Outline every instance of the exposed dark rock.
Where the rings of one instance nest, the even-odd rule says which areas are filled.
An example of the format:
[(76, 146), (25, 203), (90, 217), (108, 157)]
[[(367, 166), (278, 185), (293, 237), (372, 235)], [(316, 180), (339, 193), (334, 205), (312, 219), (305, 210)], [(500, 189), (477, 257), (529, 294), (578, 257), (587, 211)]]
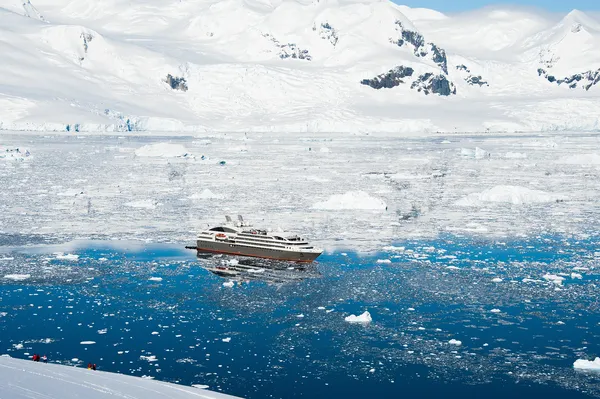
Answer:
[(593, 71), (589, 71), (582, 73), (576, 74), (562, 79), (558, 79), (552, 75), (547, 75), (546, 71), (540, 68), (538, 71), (538, 76), (543, 76), (551, 83), (555, 83), (559, 85), (566, 84), (569, 88), (574, 89), (578, 87), (581, 87), (588, 91), (594, 86), (600, 83), (600, 69)]
[(473, 85), (479, 85), (480, 87), (485, 85), (488, 86), (489, 86), (488, 82), (484, 81), (482, 77), (480, 76), (476, 76), (470, 75), (469, 77), (465, 79), (468, 84)]
[[(320, 29), (320, 37), (325, 40), (329, 40), (332, 45), (335, 47), (339, 39), (337, 32), (328, 22), (326, 22), (321, 24)], [(316, 30), (316, 27), (313, 27), (313, 30)]]
[(430, 42), (431, 48), (433, 53), (432, 60), (441, 67), (442, 71), (446, 74), (448, 74), (447, 63), (446, 51), (438, 47), (434, 44)]
[(466, 65), (462, 64), (457, 66), (456, 65), (456, 69), (460, 71), (463, 71), (469, 74), (469, 75), (465, 77), (462, 73), (464, 79), (469, 85), (473, 86), (477, 85), (481, 87), (482, 86), (489, 86), (488, 82), (483, 80), (482, 76), (478, 75), (472, 75), (470, 70)]
[(412, 76), (414, 72), (413, 68), (401, 66), (399, 66), (383, 74), (381, 74), (371, 79), (365, 79), (361, 81), (361, 84), (370, 86), (375, 89), (388, 88), (392, 88), (404, 83), (403, 78)]
[(312, 57), (307, 50), (300, 49), (295, 43), (282, 44), (275, 38), (271, 35), (267, 33), (268, 34), (263, 34), (264, 37), (269, 38), (280, 50), (278, 55), (281, 59), (285, 59), (290, 58), (311, 61)]
[(168, 74), (165, 80), (165, 81), (172, 89), (176, 90), (187, 91), (188, 87), (185, 78), (181, 77), (175, 77), (170, 74)]
[(83, 41), (84, 52), (87, 54), (89, 43), (93, 40), (93, 36), (91, 34), (87, 33), (81, 33), (80, 37), (84, 40)]
[(456, 88), (454, 84), (448, 80), (446, 76), (442, 74), (436, 75), (432, 73), (427, 73), (419, 76), (412, 84), (411, 88), (423, 93), (427, 95), (431, 93), (438, 94), (442, 96), (448, 96), (452, 94), (456, 94)]
[(445, 50), (444, 50), (433, 43), (426, 43), (425, 38), (420, 33), (413, 31), (404, 28), (401, 22), (397, 20), (395, 23), (396, 25), (396, 30), (400, 32), (402, 38), (398, 39), (390, 39), (391, 42), (401, 47), (409, 43), (413, 48), (414, 55), (421, 58), (426, 57), (431, 54), (431, 58), (442, 70), (444, 74), (448, 74), (447, 63), (447, 58)]

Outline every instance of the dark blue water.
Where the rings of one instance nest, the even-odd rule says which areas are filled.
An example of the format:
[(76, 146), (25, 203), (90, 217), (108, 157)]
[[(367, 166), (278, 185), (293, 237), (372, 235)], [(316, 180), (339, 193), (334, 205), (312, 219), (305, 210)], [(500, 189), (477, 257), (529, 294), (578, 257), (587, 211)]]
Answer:
[[(400, 242), (373, 257), (347, 253), (324, 254), (315, 267), (307, 270), (267, 270), (268, 263), (255, 265), (263, 272), (244, 274), (232, 288), (223, 286), (228, 280), (201, 267), (220, 264), (225, 258), (202, 260), (181, 246), (114, 242), (81, 242), (64, 251), (80, 256), (75, 260), (57, 259), (53, 247), (12, 246), (0, 251), (0, 274), (29, 274), (27, 281), (0, 280), (0, 334), (0, 351), (19, 358), (35, 352), (47, 355), (51, 361), (84, 366), (91, 361), (103, 370), (143, 376), (185, 384), (206, 384), (212, 389), (250, 398), (351, 397), (519, 397), (579, 398), (600, 396), (600, 375), (575, 371), (572, 366), (575, 359), (600, 356), (600, 314), (598, 310), (598, 238), (541, 237), (503, 242), (478, 241), (459, 237), (442, 237), (436, 240)], [(374, 322), (364, 325), (347, 323), (343, 318), (369, 310)], [(556, 274), (565, 278), (561, 285), (546, 281), (544, 274)], [(448, 344), (451, 339), (461, 340), (461, 346)], [(574, 271), (584, 278), (570, 277)]]

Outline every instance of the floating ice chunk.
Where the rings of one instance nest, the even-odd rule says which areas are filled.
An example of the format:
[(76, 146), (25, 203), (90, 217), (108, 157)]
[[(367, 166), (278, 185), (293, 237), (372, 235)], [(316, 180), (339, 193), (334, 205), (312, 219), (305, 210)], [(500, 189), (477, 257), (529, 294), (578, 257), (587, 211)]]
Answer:
[(328, 200), (322, 202), (318, 202), (313, 205), (313, 209), (330, 210), (341, 210), (345, 209), (366, 210), (385, 210), (387, 206), (383, 200), (371, 196), (367, 193), (362, 191), (349, 191), (344, 194), (338, 194), (330, 196)]
[(596, 153), (591, 153), (587, 154), (582, 154), (567, 156), (559, 159), (555, 162), (559, 164), (574, 165), (600, 165), (600, 154)]
[(325, 310), (326, 308), (322, 306), (320, 306), (316, 309), (321, 310)]
[(365, 311), (364, 313), (358, 316), (354, 315), (347, 316), (345, 319), (346, 322), (355, 323), (369, 323), (373, 320), (369, 312)]
[(377, 263), (382, 264), (388, 264), (392, 263), (390, 259), (379, 259), (378, 258)]
[(581, 274), (577, 273), (571, 273), (571, 275), (570, 275), (572, 279), (583, 279), (583, 276)]
[(14, 349), (19, 350), (23, 349), (24, 345), (23, 347), (23, 344), (19, 343), (20, 344), (13, 344)]
[(498, 283), (503, 281), (503, 279), (498, 277), (496, 277), (492, 279), (492, 282)]
[(150, 277), (148, 280), (151, 281), (160, 282), (164, 279), (161, 277)]
[(150, 334), (153, 335), (159, 335), (159, 332), (155, 331), (154, 331)]
[(473, 193), (455, 202), (455, 205), (462, 206), (479, 206), (485, 203), (506, 203), (516, 205), (544, 203), (554, 202), (558, 200), (566, 200), (565, 196), (545, 192), (538, 190), (534, 190), (519, 186), (503, 185), (499, 185), (479, 193)]
[(493, 313), (501, 313), (501, 310), (499, 309), (491, 309), (490, 312)]
[(544, 279), (553, 283), (557, 285), (562, 285), (562, 284), (565, 279), (566, 278), (553, 274), (545, 274), (543, 277)]
[(446, 269), (453, 270), (460, 270), (460, 268), (456, 266), (447, 266)]
[(74, 261), (79, 259), (79, 255), (73, 254), (65, 254), (61, 252), (56, 252), (52, 254), (54, 254), (56, 259), (65, 260), (69, 260)]
[(144, 200), (133, 201), (125, 203), (126, 206), (136, 208), (151, 209), (155, 209), (157, 204), (155, 201), (148, 199)]
[(22, 147), (18, 147), (11, 148), (0, 146), (0, 161), (24, 161), (32, 158), (30, 151), (27, 149)]
[(107, 329), (106, 328), (104, 329), (98, 330), (97, 333), (100, 334), (105, 334), (107, 333)]
[(295, 316), (298, 318), (304, 318), (305, 317), (304, 314), (300, 314)]
[(482, 148), (476, 147), (475, 149), (461, 148), (461, 156), (468, 158), (481, 159), (490, 157), (490, 153), (483, 149)]
[(57, 193), (57, 196), (74, 196), (78, 195), (83, 194), (83, 191), (79, 189), (69, 189), (65, 191), (60, 193)]
[(29, 274), (7, 274), (9, 275), (4, 275), (4, 279), (6, 279), (16, 281), (23, 281), (28, 279), (32, 276)]
[(74, 362), (79, 362), (79, 359), (77, 358), (72, 358), (71, 361)]
[(458, 340), (454, 339), (452, 339), (448, 341), (448, 344), (457, 346), (461, 346), (462, 344), (462, 342)]
[(97, 343), (94, 341), (81, 341), (80, 344), (83, 345), (92, 345)]
[(225, 287), (232, 288), (234, 286), (234, 282), (233, 281), (229, 281), (222, 284)]
[(232, 340), (231, 339), (230, 337), (225, 337), (227, 338), (223, 338), (222, 341), (223, 342), (228, 343)]
[(507, 152), (504, 157), (508, 159), (522, 159), (527, 158), (527, 154), (523, 153), (513, 152)]
[(194, 384), (190, 385), (195, 388), (202, 389), (208, 389), (209, 387), (208, 385)]
[(585, 370), (600, 371), (600, 357), (596, 357), (593, 361), (591, 361), (583, 359), (579, 359), (574, 362), (573, 367), (576, 369)]
[(149, 362), (154, 362), (158, 360), (155, 355), (143, 356), (142, 354), (140, 357), (141, 360), (145, 360)]
[(415, 308), (409, 307), (411, 308), (406, 309), (409, 311), (415, 311)]
[(143, 146), (135, 150), (135, 155), (139, 157), (161, 157), (165, 158), (184, 157), (190, 157), (192, 156), (183, 145), (178, 144), (164, 143), (156, 143)]
[(194, 199), (192, 200), (199, 199), (223, 199), (224, 197), (223, 195), (214, 193), (209, 189), (204, 189), (201, 193), (196, 193), (188, 197), (190, 199)]

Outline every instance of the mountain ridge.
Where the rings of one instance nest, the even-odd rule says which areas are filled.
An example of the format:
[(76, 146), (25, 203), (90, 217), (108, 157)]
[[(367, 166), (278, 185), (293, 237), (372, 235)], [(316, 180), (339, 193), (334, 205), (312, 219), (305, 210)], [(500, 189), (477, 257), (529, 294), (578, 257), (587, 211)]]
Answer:
[[(600, 105), (600, 49), (600, 21), (576, 9), (557, 22), (523, 11), (487, 10), (476, 18), (463, 14), (449, 16), (433, 10), (411, 8), (385, 1), (273, 1), (243, 0), (180, 2), (105, 0), (41, 0), (11, 3), (0, 10), (0, 51), (5, 55), (0, 84), (0, 130), (63, 130), (76, 126), (79, 131), (165, 130), (216, 131), (486, 131), (597, 130), (600, 123), (593, 110)], [(566, 119), (549, 110), (565, 108), (575, 117)]]

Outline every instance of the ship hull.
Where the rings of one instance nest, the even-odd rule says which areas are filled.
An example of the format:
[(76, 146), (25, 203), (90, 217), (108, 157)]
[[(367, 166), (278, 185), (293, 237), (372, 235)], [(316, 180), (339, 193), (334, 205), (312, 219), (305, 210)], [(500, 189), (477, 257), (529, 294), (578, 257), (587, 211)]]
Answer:
[(211, 241), (207, 241), (197, 240), (197, 250), (199, 254), (206, 253), (222, 254), (260, 258), (284, 261), (289, 261), (307, 263), (313, 262), (322, 253), (308, 252), (297, 252), (272, 248), (263, 248), (247, 246), (229, 242)]

